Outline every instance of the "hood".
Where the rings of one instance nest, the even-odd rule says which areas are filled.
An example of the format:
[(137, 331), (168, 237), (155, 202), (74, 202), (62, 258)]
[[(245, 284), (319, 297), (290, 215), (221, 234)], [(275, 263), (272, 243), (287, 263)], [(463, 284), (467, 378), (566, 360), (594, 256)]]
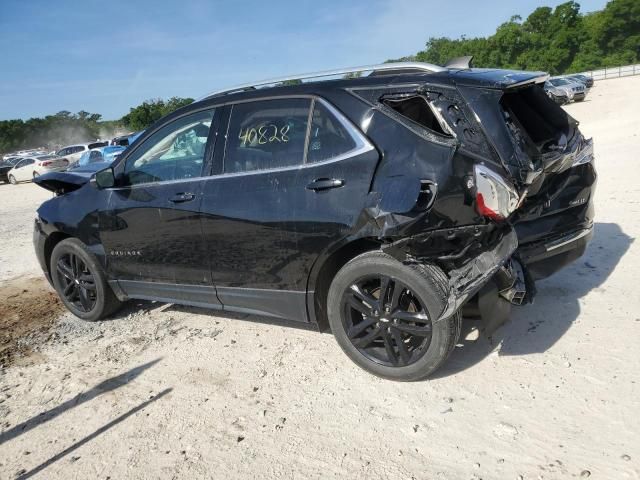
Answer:
[(87, 183), (95, 172), (94, 170), (88, 171), (80, 169), (75, 169), (61, 172), (50, 172), (34, 178), (33, 182), (42, 187), (59, 195), (69, 193), (80, 188)]

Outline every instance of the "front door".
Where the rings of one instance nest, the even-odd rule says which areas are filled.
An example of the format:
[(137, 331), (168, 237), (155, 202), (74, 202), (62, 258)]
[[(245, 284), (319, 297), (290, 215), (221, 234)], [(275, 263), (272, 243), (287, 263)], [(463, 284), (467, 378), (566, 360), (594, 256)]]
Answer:
[[(189, 303), (217, 303), (210, 275), (200, 222), (203, 179), (213, 147), (213, 141), (208, 141), (214, 114), (214, 110), (205, 110), (182, 116), (159, 128), (123, 159), (124, 169), (110, 195), (109, 207), (101, 219), (101, 239), (106, 251), (108, 272), (111, 277), (117, 279), (125, 292), (137, 298), (179, 298)], [(195, 302), (202, 296), (205, 301)]]

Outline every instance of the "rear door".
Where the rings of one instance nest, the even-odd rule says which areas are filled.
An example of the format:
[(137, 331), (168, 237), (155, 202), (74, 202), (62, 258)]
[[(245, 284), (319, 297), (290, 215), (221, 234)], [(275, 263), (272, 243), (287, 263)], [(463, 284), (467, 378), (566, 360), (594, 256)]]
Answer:
[(215, 163), (212, 177), (205, 182), (202, 207), (203, 229), (214, 282), (221, 302), (226, 307), (306, 322), (306, 295), (307, 281), (311, 267), (322, 251), (352, 229), (363, 206), (378, 159), (378, 153), (348, 120), (322, 99), (290, 97), (241, 103), (231, 106), (225, 134), (225, 145)]
[(203, 176), (215, 143), (209, 137), (215, 110), (209, 109), (186, 114), (172, 120), (154, 132), (124, 159), (124, 172), (119, 177), (117, 187), (112, 189), (108, 210), (101, 221), (101, 238), (106, 251), (109, 273), (129, 295), (140, 298), (155, 298), (178, 299), (187, 303), (218, 304), (211, 280), (200, 223)]

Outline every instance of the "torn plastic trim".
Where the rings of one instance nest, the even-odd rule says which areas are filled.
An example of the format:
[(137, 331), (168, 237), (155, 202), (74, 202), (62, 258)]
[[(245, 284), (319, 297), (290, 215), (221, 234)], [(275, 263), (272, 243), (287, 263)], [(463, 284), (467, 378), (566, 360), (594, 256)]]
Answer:
[[(496, 231), (496, 226), (492, 223), (484, 224), (470, 225), (430, 230), (405, 237), (390, 243), (384, 244), (381, 247), (384, 252), (402, 262), (408, 261), (427, 262), (433, 261), (444, 262), (454, 261), (464, 257), (471, 248), (481, 246), (483, 240)], [(438, 246), (439, 241), (445, 243), (447, 248), (443, 249)]]
[(509, 302), (515, 305), (523, 305), (527, 296), (527, 292), (524, 269), (520, 262), (514, 259), (510, 259), (499, 269), (495, 276), (496, 282), (500, 288), (499, 295)]
[(509, 233), (505, 235), (495, 247), (480, 254), (461, 267), (448, 272), (449, 280), (449, 296), (447, 300), (447, 305), (436, 321), (437, 322), (449, 318), (454, 314), (493, 277), (517, 249), (518, 245), (517, 235), (512, 228)]

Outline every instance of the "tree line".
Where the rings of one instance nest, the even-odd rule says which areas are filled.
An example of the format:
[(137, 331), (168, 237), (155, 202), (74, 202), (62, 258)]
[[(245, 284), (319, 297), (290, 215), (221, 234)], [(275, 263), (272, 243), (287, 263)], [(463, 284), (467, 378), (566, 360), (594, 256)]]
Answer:
[[(573, 0), (554, 7), (538, 7), (524, 20), (517, 15), (499, 26), (493, 34), (485, 37), (451, 39), (446, 37), (432, 37), (426, 42), (425, 49), (413, 55), (390, 61), (406, 60), (427, 62), (443, 65), (451, 58), (468, 55), (474, 55), (474, 66), (500, 68), (544, 71), (554, 74), (577, 72), (640, 62), (640, 0), (610, 0), (603, 10), (584, 14), (580, 12), (580, 5)], [(119, 120), (102, 122), (101, 115), (84, 111), (73, 114), (65, 110), (39, 119), (0, 121), (0, 152), (43, 146), (47, 147), (109, 137), (119, 133), (144, 129), (163, 116), (194, 101), (190, 98), (173, 97), (167, 100), (148, 100), (133, 108)]]
[(72, 113), (68, 111), (61, 111), (53, 115), (49, 115), (42, 118), (31, 118), (27, 120), (10, 120), (0, 121), (0, 153), (32, 148), (41, 147), (52, 149), (65, 145), (99, 139), (110, 139), (116, 135), (145, 129), (160, 118), (177, 109), (193, 102), (192, 98), (173, 97), (165, 101), (161, 99), (148, 100), (137, 106), (130, 109), (129, 113), (118, 120), (104, 121), (100, 114), (83, 111)]
[(603, 10), (582, 14), (578, 2), (571, 1), (558, 5), (555, 9), (548, 7), (538, 7), (524, 20), (518, 14), (499, 26), (493, 34), (485, 37), (451, 39), (446, 37), (431, 37), (426, 43), (425, 49), (406, 57), (392, 61), (406, 60), (427, 62), (442, 65), (452, 58), (469, 55), (474, 55), (473, 66), (540, 71), (556, 74), (581, 72), (615, 66), (632, 64), (640, 62), (640, 0), (610, 0)]

